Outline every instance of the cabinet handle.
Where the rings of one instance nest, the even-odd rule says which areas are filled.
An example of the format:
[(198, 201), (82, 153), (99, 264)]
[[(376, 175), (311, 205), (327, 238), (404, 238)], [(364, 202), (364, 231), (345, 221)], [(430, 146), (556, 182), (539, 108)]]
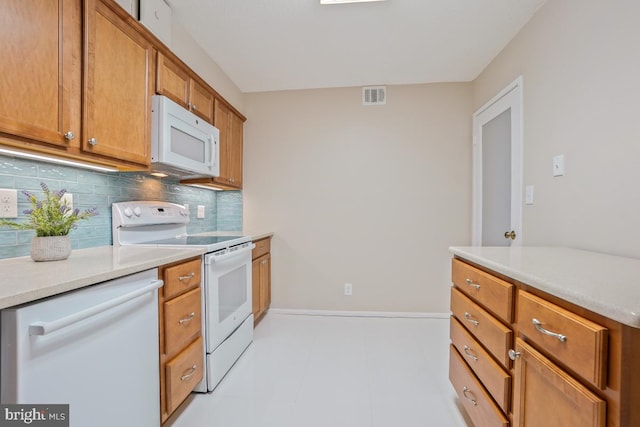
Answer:
[(197, 106), (194, 104), (192, 104), (192, 109), (193, 111), (197, 110)]
[(464, 314), (465, 319), (470, 323), (475, 324), (473, 325), (477, 326), (479, 325), (479, 321), (474, 319), (472, 315), (470, 313), (466, 312)]
[(184, 276), (179, 276), (179, 281), (188, 280), (194, 277), (195, 276), (195, 272), (192, 272)]
[(264, 260), (260, 262), (262, 263), (260, 264), (264, 265), (268, 262), (265, 260)]
[(188, 316), (179, 320), (179, 324), (181, 325), (187, 322), (189, 322), (194, 319), (195, 315), (195, 312), (191, 312)]
[(98, 142), (96, 138), (91, 138), (88, 140), (88, 144), (92, 146), (98, 145), (97, 144)]
[(469, 347), (466, 345), (464, 345), (464, 353), (475, 362), (477, 362), (479, 359), (473, 352), (470, 347)]
[(477, 401), (474, 399), (469, 397), (468, 394), (470, 394), (473, 396), (472, 392), (465, 386), (463, 388), (463, 394), (466, 399), (470, 401), (473, 405), (473, 406), (477, 406)]
[(197, 366), (195, 363), (192, 367), (181, 376), (181, 381), (185, 381), (186, 380), (195, 374), (197, 367)]
[(69, 141), (75, 139), (75, 134), (71, 131), (69, 131), (64, 134), (64, 138)]
[(468, 286), (476, 289), (480, 289), (480, 284), (474, 283), (472, 279), (466, 278), (465, 281), (466, 285)]
[(504, 237), (508, 240), (515, 240), (517, 236), (515, 231), (513, 230), (505, 232)]
[(521, 356), (521, 353), (516, 351), (512, 349), (511, 349), (508, 351), (508, 355), (511, 360), (514, 361)]
[(562, 342), (566, 342), (568, 338), (564, 335), (550, 331), (542, 327), (542, 322), (534, 318), (533, 317), (532, 322), (536, 329), (543, 334), (553, 337), (557, 338), (558, 340)]

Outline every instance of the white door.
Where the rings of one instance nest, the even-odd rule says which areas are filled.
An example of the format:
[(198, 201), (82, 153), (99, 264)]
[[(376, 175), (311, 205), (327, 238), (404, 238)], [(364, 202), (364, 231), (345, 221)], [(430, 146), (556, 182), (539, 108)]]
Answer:
[(477, 246), (498, 246), (521, 245), (522, 239), (522, 77), (519, 77), (480, 109), (473, 116), (473, 206), (472, 245)]

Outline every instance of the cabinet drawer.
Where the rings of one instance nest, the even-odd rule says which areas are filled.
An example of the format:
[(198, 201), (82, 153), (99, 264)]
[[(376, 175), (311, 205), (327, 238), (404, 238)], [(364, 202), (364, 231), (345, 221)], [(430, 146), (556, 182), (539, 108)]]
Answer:
[(461, 323), (478, 341), (482, 343), (487, 350), (505, 367), (509, 366), (508, 350), (511, 348), (513, 334), (511, 330), (496, 319), (488, 312), (475, 303), (455, 288), (451, 287), (451, 310)]
[(204, 356), (203, 339), (200, 337), (183, 351), (165, 365), (166, 381), (166, 389), (167, 408), (169, 413), (173, 412), (203, 378), (203, 366)]
[(487, 392), (475, 377), (453, 345), (450, 348), (449, 371), (449, 378), (462, 403), (475, 426), (479, 427), (488, 426), (509, 426), (509, 422), (500, 409), (496, 406)]
[(266, 238), (256, 241), (254, 241), (255, 247), (252, 252), (252, 259), (255, 259), (261, 256), (270, 252), (270, 243), (271, 239), (270, 238)]
[[(608, 329), (525, 291), (519, 291), (517, 322), (518, 331), (525, 336), (540, 349), (550, 355), (582, 377), (600, 388), (605, 388), (606, 382), (607, 343)], [(533, 322), (539, 322), (538, 327)]]
[(450, 335), (452, 343), (464, 358), (468, 365), (501, 408), (506, 414), (509, 410), (511, 383), (511, 377), (484, 349), (460, 324), (456, 318), (451, 317), (450, 328)]
[(201, 281), (201, 259), (197, 259), (167, 268), (166, 268), (163, 275), (164, 285), (164, 295), (165, 299), (169, 299), (187, 290), (195, 287), (199, 285)]
[(452, 282), (463, 292), (503, 320), (508, 323), (513, 322), (514, 304), (514, 286), (492, 275), (454, 258), (452, 264)]
[(199, 287), (189, 292), (164, 303), (164, 308), (165, 314), (164, 318), (165, 346), (165, 354), (170, 355), (179, 350), (185, 345), (199, 335), (201, 330), (201, 292)]

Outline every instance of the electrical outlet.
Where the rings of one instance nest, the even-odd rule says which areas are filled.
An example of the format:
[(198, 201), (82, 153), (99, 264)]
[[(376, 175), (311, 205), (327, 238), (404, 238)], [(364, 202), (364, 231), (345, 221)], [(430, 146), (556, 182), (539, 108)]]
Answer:
[(353, 285), (350, 283), (345, 283), (344, 286), (344, 295), (349, 296), (351, 296), (353, 291)]
[(73, 209), (73, 197), (71, 193), (65, 193), (62, 198), (62, 201), (67, 203), (66, 204), (72, 211)]
[(205, 206), (203, 205), (197, 205), (197, 217), (198, 219), (202, 219), (205, 218)]
[(0, 218), (18, 218), (17, 207), (17, 190), (13, 189), (0, 189)]

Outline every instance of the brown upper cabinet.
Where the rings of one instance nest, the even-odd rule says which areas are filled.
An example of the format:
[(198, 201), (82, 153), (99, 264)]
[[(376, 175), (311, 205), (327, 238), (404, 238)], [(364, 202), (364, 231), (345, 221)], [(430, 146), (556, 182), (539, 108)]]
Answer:
[[(0, 132), (40, 142), (45, 147), (52, 147), (61, 150), (79, 146), (78, 142), (81, 132), (80, 96), (81, 86), (81, 5), (79, 0), (62, 0), (41, 2), (37, 0), (2, 0), (0, 4), (0, 49), (3, 53), (0, 65)], [(25, 142), (12, 140), (3, 137), (1, 142), (16, 146), (24, 146)]]
[(220, 176), (214, 179), (216, 182), (238, 188), (242, 188), (242, 168), (243, 146), (243, 120), (235, 114), (224, 104), (216, 99), (215, 106), (215, 124), (220, 131)]
[(154, 93), (165, 95), (219, 128), (220, 132), (220, 177), (200, 179), (198, 183), (228, 189), (242, 189), (242, 145), (244, 117), (142, 25), (112, 0), (1, 0), (0, 5), (0, 50), (3, 54), (0, 69), (0, 145), (114, 167), (123, 170), (149, 170), (151, 142), (151, 100)]
[(135, 26), (135, 21), (110, 0), (51, 0), (44, 2), (33, 0), (3, 0), (0, 5), (0, 43), (5, 54), (0, 64), (0, 138), (2, 144), (29, 150), (64, 156), (127, 169), (147, 169), (150, 159), (150, 110), (154, 78), (153, 46)]
[(84, 152), (111, 158), (115, 158), (142, 165), (149, 165), (151, 141), (151, 98), (153, 94), (154, 68), (154, 51), (151, 42), (138, 32), (111, 7), (99, 0), (86, 0), (85, 5), (85, 56), (83, 102), (83, 133), (82, 148)]
[(164, 95), (211, 123), (214, 124), (214, 94), (194, 78), (189, 71), (176, 62), (159, 52), (157, 63), (157, 70), (156, 93)]

